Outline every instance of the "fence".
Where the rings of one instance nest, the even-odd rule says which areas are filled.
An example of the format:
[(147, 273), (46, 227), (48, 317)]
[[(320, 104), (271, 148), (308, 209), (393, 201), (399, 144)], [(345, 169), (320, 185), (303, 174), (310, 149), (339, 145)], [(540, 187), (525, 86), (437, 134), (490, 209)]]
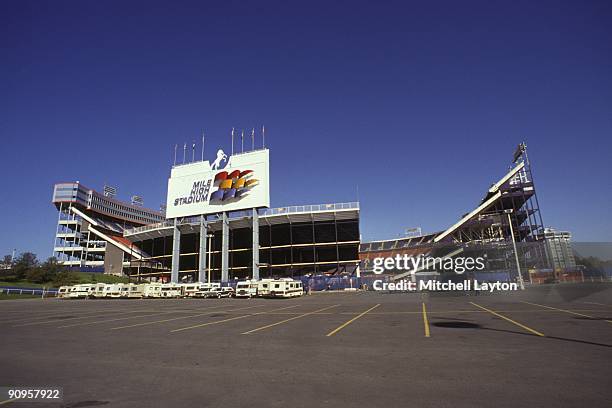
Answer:
[(43, 297), (53, 297), (57, 296), (57, 290), (51, 289), (43, 289), (26, 288), (12, 287), (0, 287), (0, 294), (13, 295), (37, 295)]

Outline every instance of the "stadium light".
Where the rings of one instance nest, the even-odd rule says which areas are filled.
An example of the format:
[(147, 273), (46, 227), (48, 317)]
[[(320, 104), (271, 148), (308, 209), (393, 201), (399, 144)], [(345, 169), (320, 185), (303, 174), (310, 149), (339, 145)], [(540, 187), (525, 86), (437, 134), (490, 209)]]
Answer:
[(511, 239), (512, 240), (515, 257), (518, 275), (518, 279), (521, 290), (525, 290), (524, 282), (522, 277), (516, 243), (514, 237), (513, 229), (510, 214), (511, 214), (515, 211), (512, 209), (507, 209), (503, 211), (505, 212), (507, 216), (510, 229)]

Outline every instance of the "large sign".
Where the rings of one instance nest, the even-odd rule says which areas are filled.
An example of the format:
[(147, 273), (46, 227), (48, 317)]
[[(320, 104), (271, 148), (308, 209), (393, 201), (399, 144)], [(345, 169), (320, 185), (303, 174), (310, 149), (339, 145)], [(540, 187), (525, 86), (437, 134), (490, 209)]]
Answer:
[(216, 157), (212, 164), (208, 161), (197, 162), (176, 166), (172, 170), (168, 185), (166, 217), (173, 218), (240, 210), (270, 206), (269, 189), (269, 151), (266, 149), (238, 154), (228, 157), (222, 150), (218, 150)]

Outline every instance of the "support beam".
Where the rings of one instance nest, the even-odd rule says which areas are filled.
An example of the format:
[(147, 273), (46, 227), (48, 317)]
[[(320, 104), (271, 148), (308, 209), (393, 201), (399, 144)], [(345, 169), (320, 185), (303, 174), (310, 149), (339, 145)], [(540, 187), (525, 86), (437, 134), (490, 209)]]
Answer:
[(253, 208), (253, 214), (252, 219), (253, 223), (252, 228), (252, 264), (253, 266), (252, 279), (259, 280), (259, 226), (258, 213), (256, 208)]
[(221, 281), (226, 283), (229, 279), (229, 236), (229, 222), (228, 217), (226, 212), (222, 212), (222, 254), (221, 277)]
[(207, 234), (208, 230), (207, 227), (207, 223), (204, 215), (201, 215), (200, 220), (200, 229), (199, 252), (198, 280), (198, 282), (208, 282), (207, 277), (207, 261)]
[(181, 232), (178, 223), (178, 219), (174, 218), (173, 237), (172, 263), (171, 274), (171, 283), (178, 283), (179, 273), (180, 244)]

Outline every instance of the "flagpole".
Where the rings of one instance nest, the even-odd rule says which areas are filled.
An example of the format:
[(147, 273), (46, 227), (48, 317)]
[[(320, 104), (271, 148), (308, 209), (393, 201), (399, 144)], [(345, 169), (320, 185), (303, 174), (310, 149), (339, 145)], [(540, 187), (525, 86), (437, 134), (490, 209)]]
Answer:
[(195, 149), (196, 145), (195, 141), (196, 140), (192, 141), (192, 162), (196, 161), (195, 160)]
[(241, 153), (245, 152), (244, 151), (244, 130), (242, 130), (241, 135)]
[(172, 165), (176, 166), (177, 151), (178, 145), (179, 144), (175, 144), (174, 155), (174, 164)]
[(201, 156), (201, 160), (204, 161), (204, 149), (205, 139), (205, 135), (203, 131), (202, 134), (202, 147)]
[(255, 132), (253, 127), (251, 134), (252, 144), (252, 150), (255, 150), (255, 145), (254, 140)]
[(186, 159), (186, 151), (187, 145), (186, 147), (186, 142), (184, 143), (183, 158), (183, 164), (185, 163)]
[(233, 156), (234, 152), (234, 128), (232, 128), (231, 135), (231, 153)]
[(263, 148), (265, 148), (265, 125), (262, 125), (262, 136), (263, 144)]

